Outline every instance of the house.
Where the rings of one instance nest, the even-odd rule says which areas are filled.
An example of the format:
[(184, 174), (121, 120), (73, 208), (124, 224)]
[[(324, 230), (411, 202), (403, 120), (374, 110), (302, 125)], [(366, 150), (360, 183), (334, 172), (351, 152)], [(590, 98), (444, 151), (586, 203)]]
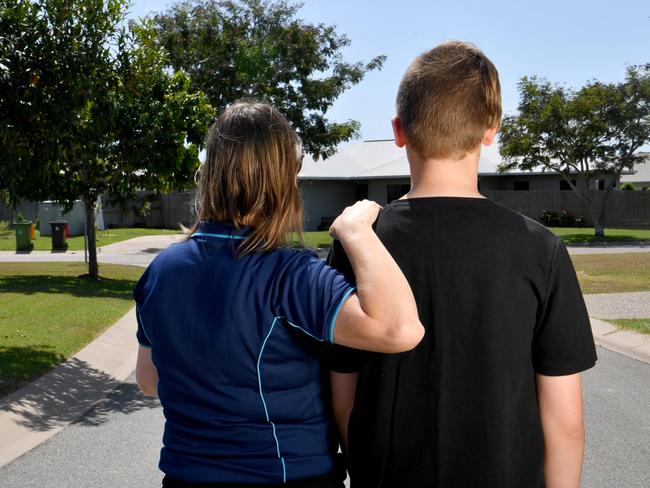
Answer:
[(621, 183), (632, 183), (637, 189), (644, 190), (650, 189), (650, 153), (645, 153), (645, 161), (642, 163), (635, 166), (631, 174), (622, 175), (621, 179)]
[[(410, 189), (409, 167), (404, 148), (398, 148), (392, 139), (368, 140), (350, 145), (324, 161), (305, 157), (299, 177), (299, 182), (303, 197), (305, 209), (305, 231), (327, 229), (333, 218), (347, 206), (360, 199), (368, 198), (383, 205), (404, 195)], [(547, 171), (498, 173), (497, 168), (502, 159), (499, 153), (497, 144), (483, 147), (479, 164), (479, 191), (493, 196), (495, 192), (551, 192), (570, 191), (571, 187), (560, 174)], [(596, 184), (604, 190), (605, 181), (600, 179)]]

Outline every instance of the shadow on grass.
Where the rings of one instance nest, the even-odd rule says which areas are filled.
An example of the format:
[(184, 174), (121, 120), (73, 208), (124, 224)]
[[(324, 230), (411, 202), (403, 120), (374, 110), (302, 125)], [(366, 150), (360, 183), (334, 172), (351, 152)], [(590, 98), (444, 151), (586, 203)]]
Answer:
[(33, 345), (35, 346), (15, 347), (0, 346), (0, 398), (17, 389), (23, 386), (33, 379), (41, 375), (64, 361), (65, 357), (58, 353), (54, 352), (52, 347), (48, 345)]
[(575, 233), (577, 234), (565, 234), (560, 236), (563, 242), (568, 245), (587, 245), (596, 247), (600, 246), (604, 247), (613, 245), (620, 246), (650, 247), (650, 240), (643, 239), (630, 235), (620, 235), (600, 237), (592, 235)]
[[(159, 404), (158, 400), (142, 396), (134, 384), (120, 382), (101, 371), (90, 367), (86, 362), (73, 358), (32, 383), (0, 400), (0, 411), (10, 412), (17, 415), (16, 422), (33, 431), (45, 432), (75, 421), (83, 425), (96, 426), (108, 421), (114, 412), (129, 414), (145, 408), (157, 408)], [(15, 355), (20, 351), (13, 351)]]
[(68, 294), (81, 297), (114, 298), (128, 300), (132, 300), (132, 291), (137, 281), (125, 279), (112, 279), (100, 278), (99, 282), (73, 276), (23, 275), (0, 277), (0, 287), (3, 291), (29, 295), (37, 293)]

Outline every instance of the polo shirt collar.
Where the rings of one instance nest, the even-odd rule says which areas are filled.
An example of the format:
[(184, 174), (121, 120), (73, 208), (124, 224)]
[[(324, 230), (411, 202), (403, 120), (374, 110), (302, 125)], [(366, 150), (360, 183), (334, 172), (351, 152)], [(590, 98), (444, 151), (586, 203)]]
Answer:
[(230, 237), (239, 239), (247, 237), (253, 229), (253, 226), (246, 225), (236, 229), (232, 223), (225, 222), (203, 221), (199, 226), (196, 232), (196, 234), (212, 235), (226, 238)]

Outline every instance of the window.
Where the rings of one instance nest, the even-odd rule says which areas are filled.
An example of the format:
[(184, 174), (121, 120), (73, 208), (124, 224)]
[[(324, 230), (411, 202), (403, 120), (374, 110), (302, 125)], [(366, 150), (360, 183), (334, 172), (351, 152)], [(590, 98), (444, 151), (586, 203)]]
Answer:
[(398, 199), (410, 191), (410, 184), (387, 184), (387, 202), (391, 202)]
[(530, 185), (529, 181), (514, 181), (513, 184), (513, 190), (516, 191), (529, 191), (530, 189)]
[[(606, 188), (607, 180), (603, 179), (599, 179), (598, 181), (597, 179), (597, 189), (600, 190), (605, 190)], [(616, 187), (616, 182), (617, 181), (613, 180), (611, 182), (611, 187), (614, 188)]]
[[(566, 191), (570, 191), (572, 189), (568, 182), (564, 179), (561, 179), (560, 182), (560, 190)], [(572, 179), (571, 182), (575, 187), (576, 184), (576, 180)]]

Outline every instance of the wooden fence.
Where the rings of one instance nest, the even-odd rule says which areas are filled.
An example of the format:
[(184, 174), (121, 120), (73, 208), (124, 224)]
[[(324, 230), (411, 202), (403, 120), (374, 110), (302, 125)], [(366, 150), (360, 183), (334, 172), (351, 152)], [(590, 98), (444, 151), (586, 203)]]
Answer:
[[(568, 209), (575, 215), (583, 218), (586, 225), (591, 225), (591, 219), (584, 203), (574, 191), (485, 191), (485, 196), (508, 208), (523, 214), (535, 220), (539, 220), (544, 210), (559, 212), (564, 209)], [(605, 220), (606, 227), (615, 228), (650, 228), (650, 191), (612, 191), (608, 199)]]
[[(103, 204), (104, 222), (107, 227), (123, 227), (140, 226), (162, 228), (178, 228), (181, 224), (188, 225), (194, 220), (194, 192), (179, 192), (153, 197), (148, 192), (140, 192), (136, 199), (123, 208), (110, 206), (104, 199)], [(587, 226), (591, 224), (588, 212), (583, 203), (573, 191), (485, 191), (485, 196), (507, 207), (538, 221), (544, 210), (559, 212), (563, 209), (568, 209), (575, 215), (583, 218)], [(650, 191), (613, 191), (609, 197), (606, 214), (606, 227), (635, 228), (650, 228)], [(31, 202), (24, 202), (18, 208), (25, 218), (32, 219), (37, 218), (38, 204)], [(12, 220), (16, 212), (0, 203), (0, 220)], [(148, 216), (142, 216), (139, 212), (146, 200), (150, 199), (151, 208)]]

